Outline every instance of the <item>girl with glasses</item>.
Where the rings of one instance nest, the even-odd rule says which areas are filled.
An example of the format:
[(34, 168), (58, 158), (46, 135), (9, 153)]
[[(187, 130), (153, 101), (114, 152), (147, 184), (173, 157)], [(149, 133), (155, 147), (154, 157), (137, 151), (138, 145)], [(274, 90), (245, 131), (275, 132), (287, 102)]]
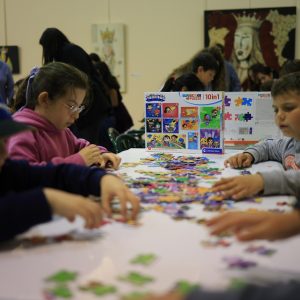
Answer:
[(13, 116), (15, 120), (25, 123), (37, 129), (32, 132), (23, 132), (15, 136), (10, 139), (8, 148), (9, 154), (12, 159), (23, 159), (28, 160), (30, 164), (40, 165), (44, 165), (50, 162), (54, 164), (66, 163), (70, 163), (89, 166), (96, 165), (103, 167), (112, 167), (117, 169), (120, 163), (120, 157), (113, 153), (107, 152), (106, 148), (92, 144), (85, 140), (76, 137), (69, 128), (79, 117), (79, 115), (85, 108), (85, 100), (89, 86), (87, 76), (76, 68), (66, 64), (58, 62), (54, 62), (46, 65), (39, 69), (33, 69), (29, 77), (23, 83), (17, 95), (18, 101), (26, 103), (24, 107), (17, 111)]

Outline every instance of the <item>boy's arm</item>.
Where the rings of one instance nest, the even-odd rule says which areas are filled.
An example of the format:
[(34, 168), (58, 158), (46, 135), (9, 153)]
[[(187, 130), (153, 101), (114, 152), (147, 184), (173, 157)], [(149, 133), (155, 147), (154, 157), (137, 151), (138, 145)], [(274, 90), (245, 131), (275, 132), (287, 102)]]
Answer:
[(20, 193), (11, 193), (6, 196), (0, 197), (0, 241), (8, 240), (14, 236), (23, 232), (27, 230), (31, 227), (37, 224), (46, 222), (51, 220), (52, 211), (41, 188), (32, 190)]
[(282, 162), (282, 155), (285, 151), (288, 148), (289, 144), (293, 142), (293, 139), (289, 138), (283, 138), (285, 139), (267, 140), (263, 141), (256, 144), (252, 146), (246, 148), (244, 151), (250, 153), (254, 158), (254, 163), (256, 163), (271, 160), (275, 161)]
[(300, 171), (296, 170), (289, 170), (285, 171), (281, 170), (275, 170), (271, 172), (260, 172), (260, 174), (263, 178), (264, 182), (264, 187), (263, 194), (265, 195), (278, 194), (282, 194), (293, 195), (300, 199)]

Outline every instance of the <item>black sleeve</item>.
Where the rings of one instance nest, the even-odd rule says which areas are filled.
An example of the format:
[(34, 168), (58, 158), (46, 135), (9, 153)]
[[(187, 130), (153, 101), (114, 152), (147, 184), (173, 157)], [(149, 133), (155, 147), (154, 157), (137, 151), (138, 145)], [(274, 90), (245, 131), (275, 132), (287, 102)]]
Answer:
[(50, 164), (46, 166), (31, 166), (25, 161), (19, 161), (7, 160), (2, 169), (0, 175), (0, 180), (1, 184), (0, 189), (0, 194), (4, 195), (11, 191), (18, 192), (30, 190), (30, 189), (40, 187), (51, 187), (86, 196), (91, 194), (98, 196), (100, 193), (100, 180), (106, 173), (103, 169), (97, 168), (91, 168), (70, 164), (52, 165)]
[(43, 192), (42, 189), (35, 189), (26, 192), (18, 193), (10, 193), (6, 196), (0, 197), (0, 241), (4, 241), (14, 237), (16, 235), (26, 231), (31, 227), (38, 224), (46, 222), (51, 220), (52, 212)]

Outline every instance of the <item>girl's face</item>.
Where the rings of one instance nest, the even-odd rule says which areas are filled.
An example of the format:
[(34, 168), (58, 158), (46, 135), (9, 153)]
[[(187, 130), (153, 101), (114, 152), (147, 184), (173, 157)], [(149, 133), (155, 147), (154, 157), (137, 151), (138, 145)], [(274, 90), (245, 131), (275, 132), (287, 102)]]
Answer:
[(279, 95), (273, 99), (273, 106), (275, 114), (275, 121), (277, 126), (279, 127), (283, 134), (289, 137), (293, 137), (298, 140), (300, 140), (300, 95), (293, 93), (287, 93), (289, 94)]
[(58, 98), (54, 100), (49, 98), (47, 101), (40, 103), (36, 106), (35, 110), (43, 116), (49, 121), (58, 129), (62, 130), (70, 126), (79, 118), (79, 114), (82, 108), (81, 106), (86, 95), (86, 90), (78, 88), (70, 89), (65, 95)]
[(5, 161), (6, 160), (8, 156), (6, 146), (6, 139), (1, 138), (0, 141), (0, 171), (3, 165), (4, 165)]

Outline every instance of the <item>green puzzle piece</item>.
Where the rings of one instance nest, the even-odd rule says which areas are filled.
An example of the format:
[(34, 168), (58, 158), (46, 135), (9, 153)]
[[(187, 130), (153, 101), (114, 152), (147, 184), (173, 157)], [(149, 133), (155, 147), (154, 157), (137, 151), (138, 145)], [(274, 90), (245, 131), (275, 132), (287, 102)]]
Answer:
[(77, 275), (77, 273), (75, 272), (71, 272), (63, 270), (54, 274), (47, 278), (47, 281), (53, 281), (59, 283), (64, 283), (70, 281), (74, 281), (76, 279)]
[(60, 285), (53, 288), (48, 290), (56, 297), (65, 298), (72, 298), (73, 295), (71, 291), (67, 286), (63, 285)]
[(150, 294), (147, 292), (135, 292), (137, 291), (124, 295), (123, 295), (121, 299), (124, 300), (142, 300), (148, 295)]
[(130, 261), (130, 263), (134, 264), (149, 265), (155, 261), (157, 257), (156, 256), (155, 254), (142, 254), (137, 256)]
[(141, 286), (147, 283), (154, 281), (154, 278), (149, 276), (143, 275), (137, 272), (130, 272), (125, 276), (120, 276), (119, 279), (125, 281), (129, 282), (135, 285)]
[(175, 288), (180, 294), (185, 295), (186, 295), (193, 290), (197, 288), (200, 288), (200, 285), (196, 284), (193, 284), (187, 281), (183, 280), (176, 282), (176, 286)]

